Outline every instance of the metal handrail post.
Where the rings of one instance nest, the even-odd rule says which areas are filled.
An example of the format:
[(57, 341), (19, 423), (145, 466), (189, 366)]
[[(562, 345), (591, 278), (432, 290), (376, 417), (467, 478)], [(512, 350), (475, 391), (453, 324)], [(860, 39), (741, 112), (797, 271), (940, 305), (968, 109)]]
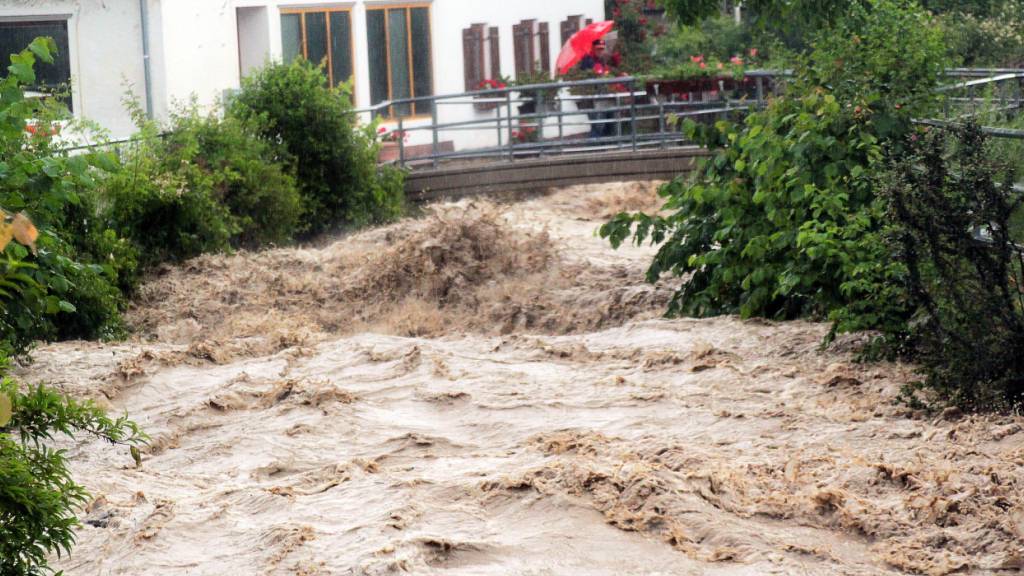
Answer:
[(503, 135), (502, 120), (503, 122), (501, 111), (502, 109), (500, 105), (495, 107), (496, 118), (497, 140), (497, 146), (500, 150), (503, 146)]
[(564, 135), (563, 108), (564, 101), (562, 99), (560, 94), (558, 94), (556, 100), (557, 98), (558, 106), (557, 108), (558, 112), (558, 137), (560, 141), (564, 139)]
[(507, 117), (507, 121), (509, 133), (509, 161), (514, 163), (514, 140), (513, 135), (512, 112), (512, 103), (511, 92), (507, 92), (506, 95)]
[[(619, 112), (616, 111), (612, 113), (615, 119), (616, 137), (616, 143), (618, 148), (623, 148), (622, 137), (622, 125), (620, 121)], [(621, 97), (620, 93), (615, 93), (615, 109), (621, 108)]]
[[(536, 109), (535, 110), (537, 117), (535, 129), (537, 136), (538, 142), (543, 141), (544, 121), (546, 113), (546, 104), (543, 100), (543, 94), (539, 89), (535, 94)], [(539, 154), (542, 158), (544, 155), (544, 149), (542, 147)], [(542, 107), (544, 108), (544, 113), (540, 112)]]
[(658, 104), (659, 135), (661, 138), (660, 148), (667, 148), (667, 140), (664, 136), (666, 131), (666, 122), (663, 102), (659, 97)]
[(757, 102), (759, 109), (763, 109), (765, 107), (764, 98), (764, 78), (759, 75), (756, 79), (756, 86)]
[(439, 166), (439, 158), (438, 160), (439, 148), (438, 117), (438, 108), (437, 103), (435, 100), (432, 104), (432, 125), (431, 129), (432, 135), (432, 164), (435, 169)]
[(398, 122), (398, 131), (397, 131), (399, 151), (399, 166), (403, 168), (405, 167), (405, 152), (404, 141), (405, 137), (404, 128), (404, 118), (400, 116)]
[(631, 103), (630, 103), (632, 142), (632, 149), (635, 153), (637, 150), (637, 116), (636, 97), (634, 96), (635, 90), (635, 85), (633, 81), (629, 82), (630, 97)]

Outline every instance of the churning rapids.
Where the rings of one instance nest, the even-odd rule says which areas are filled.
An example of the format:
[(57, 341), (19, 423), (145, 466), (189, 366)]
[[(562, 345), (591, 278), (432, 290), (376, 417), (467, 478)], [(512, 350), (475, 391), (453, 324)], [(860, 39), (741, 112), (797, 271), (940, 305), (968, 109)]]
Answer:
[(643, 283), (650, 247), (613, 249), (593, 234), (601, 222), (620, 209), (652, 209), (658, 200), (648, 184), (575, 187), (507, 204), (467, 202), (434, 206), (423, 216), (312, 247), (201, 258), (151, 277), (129, 316), (138, 336), (125, 344), (69, 343), (41, 347), (19, 375), (27, 381), (45, 381), (133, 416), (153, 438), (138, 469), (125, 449), (84, 438), (68, 444), (75, 474), (93, 493), (73, 554), (56, 562), (69, 575), (520, 575), (1009, 574), (1024, 570), (1024, 433), (1021, 418), (923, 414), (892, 402), (902, 384), (914, 378), (908, 365), (855, 363), (855, 338), (820, 350), (826, 324), (659, 318), (676, 285)]

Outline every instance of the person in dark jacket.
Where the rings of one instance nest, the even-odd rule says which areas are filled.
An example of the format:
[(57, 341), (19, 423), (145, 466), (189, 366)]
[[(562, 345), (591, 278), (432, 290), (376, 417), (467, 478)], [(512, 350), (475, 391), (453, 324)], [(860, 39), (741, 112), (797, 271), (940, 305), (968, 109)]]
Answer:
[[(591, 72), (598, 76), (602, 76), (610, 74), (606, 52), (606, 44), (604, 40), (598, 39), (593, 42), (591, 50), (577, 65), (580, 70)], [(587, 114), (590, 121), (590, 137), (595, 138), (610, 136), (612, 132), (612, 124), (600, 122), (611, 119), (613, 113), (596, 111), (600, 108), (608, 106), (609, 100), (595, 99), (593, 103), (594, 111)]]
[(608, 62), (606, 54), (606, 42), (602, 39), (598, 39), (593, 42), (591, 50), (579, 63), (578, 66), (582, 71), (592, 71), (598, 75), (605, 75), (609, 73)]

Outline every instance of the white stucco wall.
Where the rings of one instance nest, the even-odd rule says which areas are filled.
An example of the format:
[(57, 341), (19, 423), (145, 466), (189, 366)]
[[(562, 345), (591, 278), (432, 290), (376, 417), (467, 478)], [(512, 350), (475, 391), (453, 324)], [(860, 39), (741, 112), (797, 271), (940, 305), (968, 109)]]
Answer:
[[(459, 93), (464, 91), (462, 30), (475, 22), (499, 27), (502, 76), (515, 78), (515, 70), (513, 26), (526, 18), (549, 24), (550, 63), (553, 67), (561, 48), (560, 35), (560, 23), (570, 15), (582, 14), (585, 19), (590, 18), (598, 21), (604, 19), (604, 0), (519, 0), (512, 2), (473, 1), (435, 1), (433, 10), (435, 94)], [(441, 140), (453, 140), (457, 149), (495, 145), (497, 137), (495, 128), (481, 131), (453, 131), (442, 134)], [(439, 109), (439, 123), (461, 122), (466, 120), (496, 117), (496, 111), (478, 112), (471, 106), (444, 106)], [(430, 142), (429, 132), (419, 133), (413, 132), (410, 136), (410, 144)], [(566, 133), (586, 131), (586, 128), (577, 128)], [(549, 128), (546, 137), (558, 132)]]
[[(140, 95), (144, 84), (141, 31), (138, 1), (132, 0), (0, 0), (0, 20), (61, 16), (68, 16), (69, 45), (75, 114), (96, 121), (116, 135), (131, 133), (133, 129), (130, 118), (124, 112), (122, 100), (128, 86), (133, 86)], [(7, 54), (3, 56), (5, 68)]]
[(159, 12), (162, 41), (159, 58), (163, 64), (162, 100), (173, 107), (177, 103), (185, 103), (194, 95), (200, 104), (208, 106), (216, 103), (226, 90), (238, 88), (240, 72), (235, 4), (234, 0), (160, 0)]
[[(154, 112), (162, 119), (176, 102), (184, 102), (194, 95), (201, 105), (214, 105), (226, 90), (238, 88), (242, 69), (268, 58), (281, 58), (280, 8), (325, 6), (351, 9), (355, 50), (356, 104), (361, 107), (370, 105), (365, 6), (385, 6), (401, 2), (366, 0), (343, 2), (326, 0), (149, 0), (151, 61)], [(0, 18), (68, 14), (76, 109), (76, 114), (95, 120), (119, 136), (130, 134), (133, 128), (120, 102), (128, 84), (134, 86), (141, 99), (144, 82), (139, 6), (137, 0), (0, 0)], [(503, 2), (487, 0), (432, 0), (431, 4), (434, 94), (458, 93), (464, 90), (462, 29), (479, 22), (500, 28), (502, 75), (514, 77), (513, 25), (526, 18), (549, 23), (552, 66), (560, 49), (559, 23), (575, 13), (597, 20), (604, 18), (603, 0), (519, 0)], [(451, 132), (440, 135), (442, 140), (453, 140), (458, 148), (485, 145), (496, 141), (496, 130)], [(493, 112), (477, 112), (471, 105), (439, 107), (441, 123), (495, 116)], [(410, 144), (431, 142), (430, 132), (412, 132)], [(243, 11), (239, 21), (238, 8), (266, 7), (265, 17), (254, 11)], [(412, 126), (429, 121), (411, 120)]]

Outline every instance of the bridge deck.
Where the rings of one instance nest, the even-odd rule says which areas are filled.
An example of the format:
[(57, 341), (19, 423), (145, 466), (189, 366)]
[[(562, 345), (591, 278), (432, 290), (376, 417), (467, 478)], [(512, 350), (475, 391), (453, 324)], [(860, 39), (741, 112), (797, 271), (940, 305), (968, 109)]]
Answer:
[(616, 150), (607, 152), (572, 155), (547, 156), (513, 162), (504, 161), (416, 170), (408, 174), (405, 187), (407, 197), (415, 201), (425, 201), (494, 192), (531, 190), (577, 184), (637, 180), (669, 180), (680, 174), (694, 169), (699, 159), (707, 156), (709, 151), (692, 145), (664, 149), (633, 151)]

